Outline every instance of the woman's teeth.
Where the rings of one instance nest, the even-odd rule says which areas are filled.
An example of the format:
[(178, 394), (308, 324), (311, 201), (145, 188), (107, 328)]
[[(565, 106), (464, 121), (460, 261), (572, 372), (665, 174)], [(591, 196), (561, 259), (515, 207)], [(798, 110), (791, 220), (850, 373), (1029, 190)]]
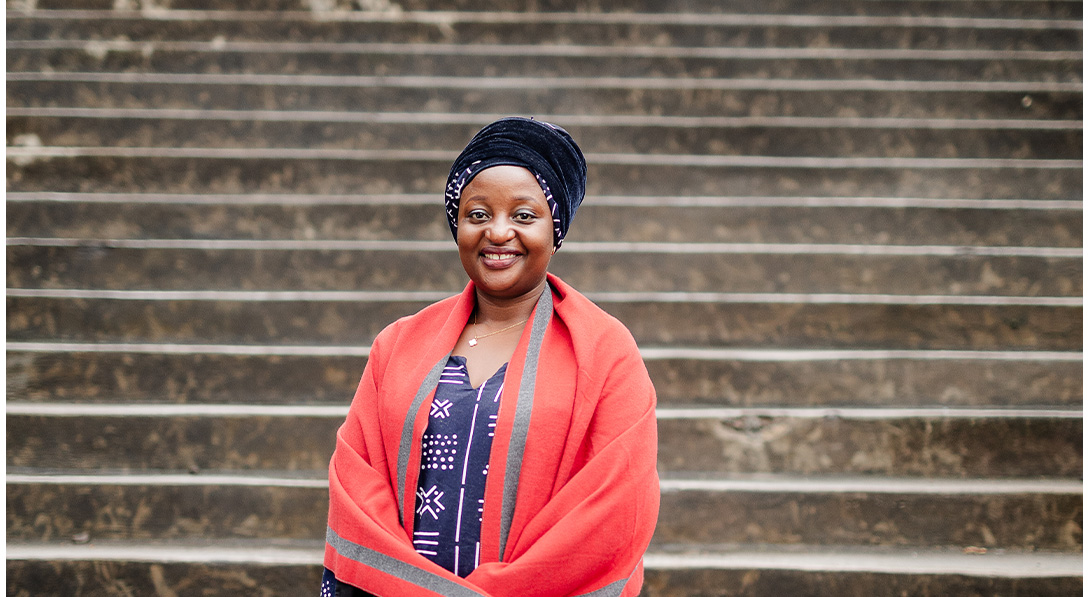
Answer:
[(507, 260), (512, 259), (517, 255), (513, 254), (485, 254), (486, 258), (494, 260)]

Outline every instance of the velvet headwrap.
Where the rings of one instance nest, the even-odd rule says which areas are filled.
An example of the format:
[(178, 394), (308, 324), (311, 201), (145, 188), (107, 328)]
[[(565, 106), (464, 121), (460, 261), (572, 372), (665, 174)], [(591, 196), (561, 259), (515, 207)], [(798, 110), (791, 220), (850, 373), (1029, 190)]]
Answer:
[(482, 170), (496, 165), (511, 165), (524, 167), (534, 174), (542, 189), (552, 211), (554, 232), (554, 246), (559, 247), (585, 194), (586, 162), (580, 148), (565, 130), (549, 123), (521, 117), (503, 118), (486, 126), (474, 136), (451, 166), (445, 193), (446, 212), (451, 231), (456, 240), (458, 209), (463, 188)]

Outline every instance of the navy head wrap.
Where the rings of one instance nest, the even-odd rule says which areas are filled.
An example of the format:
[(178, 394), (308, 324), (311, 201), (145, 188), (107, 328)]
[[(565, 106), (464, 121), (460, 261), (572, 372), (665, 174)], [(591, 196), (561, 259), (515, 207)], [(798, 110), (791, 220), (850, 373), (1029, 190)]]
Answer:
[(586, 170), (585, 159), (580, 149), (568, 133), (560, 127), (545, 122), (519, 117), (503, 118), (486, 126), (474, 136), (452, 165), (447, 182), (445, 196), (446, 211), (450, 228), (456, 240), (458, 209), (463, 188), (481, 171), (491, 166), (510, 165), (524, 167), (534, 174), (543, 191), (552, 213), (554, 228), (554, 246), (559, 247), (585, 194)]

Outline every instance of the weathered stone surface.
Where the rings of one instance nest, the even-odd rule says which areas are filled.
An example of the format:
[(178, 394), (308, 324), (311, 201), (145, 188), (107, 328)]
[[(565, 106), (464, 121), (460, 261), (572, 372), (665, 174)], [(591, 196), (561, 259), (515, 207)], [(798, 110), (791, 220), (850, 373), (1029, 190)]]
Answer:
[[(216, 19), (147, 20), (128, 13), (101, 14), (55, 13), (49, 19), (35, 18), (43, 13), (12, 13), (8, 19), (8, 39), (128, 39), (141, 42), (186, 40), (207, 41), (267, 40), (336, 42), (541, 44), (567, 46), (737, 47), (868, 48), (1067, 50), (1080, 50), (1080, 30), (1059, 26), (1048, 29), (984, 28), (922, 21), (894, 20), (863, 22), (833, 19), (797, 24), (784, 19), (753, 22), (745, 18), (729, 20), (711, 18), (703, 22), (677, 22), (669, 18), (648, 21), (641, 13), (671, 12), (663, 5), (649, 2), (641, 8), (626, 2), (621, 10), (603, 7), (613, 17), (604, 21), (591, 13), (581, 20), (543, 17), (532, 21), (521, 17), (524, 6), (498, 8), (516, 14), (482, 19), (472, 13), (489, 10), (481, 5), (462, 6), (463, 13), (443, 20), (414, 18), (411, 14), (400, 18), (351, 18), (351, 12), (326, 16), (304, 12), (279, 13), (266, 2), (260, 12), (226, 14)], [(999, 11), (946, 2), (936, 11), (933, 3), (892, 3), (886, 8), (831, 6), (816, 11), (802, 2), (785, 10), (840, 16), (877, 16), (883, 13), (914, 17), (944, 12), (968, 15), (978, 11), (989, 17), (1000, 14), (1007, 18), (1026, 9), (1006, 1)], [(706, 1), (687, 5), (682, 14), (742, 14), (753, 11), (769, 17), (785, 7), (727, 5)], [(1072, 18), (1061, 8), (1036, 9), (1033, 18), (1050, 19)], [(156, 54), (150, 52), (138, 66), (149, 71)], [(419, 7), (427, 11), (443, 10), (431, 4)], [(241, 9), (237, 2), (223, 8), (229, 11)], [(307, 10), (303, 2), (296, 2), (291, 8)], [(76, 6), (57, 7), (71, 10)]]
[(807, 475), (832, 475), (849, 474), (924, 477), (1077, 477), (1082, 468), (1082, 428), (1080, 419), (944, 418), (936, 413), (934, 417), (898, 418), (892, 414), (883, 419), (855, 420), (830, 416), (818, 419), (783, 416), (738, 417), (724, 420), (706, 419), (659, 420), (659, 469), (674, 471), (703, 471), (731, 473), (793, 473)]
[[(617, 126), (604, 121), (593, 125), (566, 122), (561, 116), (554, 121), (571, 132), (585, 152), (654, 155), (735, 155), (839, 157), (986, 158), (1031, 157), (1035, 159), (1080, 159), (1082, 139), (1081, 129), (1017, 129), (925, 128), (892, 127), (882, 124), (850, 126), (841, 121), (830, 121), (825, 125), (780, 123), (723, 125), (709, 122), (697, 127), (683, 121), (676, 124), (636, 121)], [(454, 124), (429, 123), (427, 114), (417, 120), (405, 115), (403, 123), (353, 122), (351, 115), (329, 115), (326, 121), (314, 121), (311, 113), (293, 121), (287, 113), (279, 116), (288, 120), (254, 121), (241, 112), (230, 119), (153, 118), (118, 115), (87, 118), (28, 116), (8, 116), (8, 144), (21, 135), (33, 134), (46, 146), (103, 147), (220, 147), (242, 148), (269, 147), (378, 150), (433, 149), (460, 150), (477, 130), (492, 120), (491, 116), (465, 118), (466, 122)]]
[[(62, 596), (68, 597), (154, 595), (166, 588), (179, 597), (205, 597), (232, 596), (241, 591), (261, 597), (292, 597), (314, 593), (321, 579), (321, 565), (290, 565), (188, 564), (100, 561), (54, 562), (7, 560), (8, 591), (13, 597)], [(1006, 578), (935, 574), (888, 574), (865, 572), (822, 572), (787, 570), (685, 569), (646, 569), (642, 595), (646, 597), (725, 597), (755, 595), (787, 595), (808, 596), (843, 595), (945, 597), (949, 595), (1015, 595), (1027, 597), (1074, 597), (1082, 594), (1082, 579), (1078, 577)]]
[(76, 106), (156, 109), (301, 110), (396, 112), (455, 112), (459, 113), (545, 115), (584, 114), (718, 116), (772, 116), (928, 118), (992, 118), (1058, 120), (1081, 120), (1081, 92), (1037, 89), (1027, 85), (1019, 91), (928, 91), (924, 89), (873, 90), (869, 89), (836, 90), (746, 89), (664, 89), (655, 85), (592, 86), (564, 85), (562, 80), (550, 80), (547, 85), (531, 86), (520, 79), (517, 85), (500, 86), (485, 93), (454, 86), (399, 84), (395, 81), (315, 87), (303, 81), (298, 83), (231, 85), (202, 84), (180, 79), (166, 84), (131, 82), (93, 82), (44, 80), (9, 80), (6, 85), (8, 107), (65, 107)]
[(116, 49), (100, 54), (67, 48), (26, 50), (9, 49), (6, 55), (10, 71), (39, 72), (129, 72), (137, 70), (165, 73), (218, 73), (349, 76), (558, 77), (592, 77), (604, 72), (613, 77), (697, 77), (723, 79), (845, 79), (914, 81), (969, 81), (1080, 82), (1081, 60), (1056, 60), (1052, 58), (1014, 58), (996, 53), (992, 58), (955, 60), (899, 57), (805, 58), (784, 57), (769, 51), (764, 55), (723, 57), (658, 56), (653, 51), (604, 56), (590, 51), (586, 55), (558, 56), (525, 53), (475, 43), (475, 49), (484, 51), (473, 60), (464, 60), (469, 48), (454, 54), (445, 47), (432, 52), (390, 53), (366, 50), (355, 53), (300, 48), (294, 52), (227, 49), (213, 52), (158, 47), (154, 41), (124, 49)]
[[(633, 251), (598, 253), (563, 248), (555, 256), (549, 269), (581, 292), (717, 292), (1023, 296), (1081, 296), (1082, 278), (1081, 258), (980, 256), (969, 253), (953, 256), (843, 255), (800, 252), (793, 254), (735, 253), (674, 254)], [(211, 290), (398, 290), (460, 292), (468, 282), (451, 239), (449, 252), (239, 249), (144, 249), (114, 248), (89, 241), (84, 247), (7, 246), (7, 281), (10, 288), (61, 288), (151, 290), (198, 289)]]
[[(583, 202), (566, 241), (778, 243), (1051, 247), (1081, 247), (1083, 228), (1079, 209), (1050, 209), (891, 207), (804, 207), (740, 205), (724, 206), (685, 204), (682, 199), (666, 196), (639, 206), (636, 198), (617, 206), (612, 198), (589, 197)], [(303, 240), (450, 240), (451, 236), (439, 195), (424, 203), (385, 203), (376, 197), (373, 203), (343, 204), (307, 204), (309, 197), (292, 204), (293, 195), (285, 195), (283, 204), (243, 204), (247, 196), (224, 196), (221, 203), (147, 203), (119, 201), (115, 203), (20, 201), (9, 195), (6, 214), (7, 236), (14, 237), (134, 239), (161, 238)]]
[(78, 534), (87, 533), (92, 541), (116, 539), (322, 539), (325, 535), (328, 501), (326, 488), (243, 487), (236, 486), (90, 485), (10, 484), (7, 491), (7, 538), (42, 541), (67, 540)]
[[(11, 597), (41, 597), (45, 596), (68, 597), (127, 597), (137, 595), (175, 595), (179, 597), (208, 597), (244, 594), (262, 597), (291, 597), (318, 593), (323, 572), (320, 565), (296, 565), (274, 564), (268, 565), (208, 563), (204, 564), (113, 561), (59, 561), (7, 560), (7, 594)], [(320, 554), (320, 546), (314, 546), (315, 552)]]
[[(659, 466), (663, 471), (741, 473), (844, 474), (939, 477), (1076, 477), (1082, 469), (1080, 420), (1071, 418), (942, 418), (938, 412), (932, 417), (857, 419), (830, 417), (818, 419), (785, 416), (659, 420)], [(344, 420), (337, 416), (232, 416), (120, 417), (98, 416), (64, 417), (8, 415), (7, 464), (16, 467), (75, 469), (187, 470), (323, 470), (334, 448), (336, 430)]]
[(1037, 362), (1013, 360), (980, 361), (968, 360), (915, 360), (911, 359), (807, 361), (786, 362), (766, 361), (692, 360), (673, 358), (648, 360), (647, 364), (661, 403), (744, 406), (788, 405), (793, 406), (841, 406), (858, 405), (881, 406), (991, 406), (996, 408), (1037, 405), (1062, 405), (1079, 409), (1082, 401), (1081, 362)]
[[(626, 324), (640, 346), (845, 348), (955, 350), (1013, 350), (1080, 351), (1082, 335), (1082, 307), (994, 305), (773, 304), (754, 303), (616, 302), (602, 299), (599, 305)], [(367, 346), (387, 324), (427, 307), (427, 301), (219, 301), (81, 299), (27, 297), (7, 299), (7, 339), (18, 341), (119, 342)]]
[[(675, 1), (638, 0), (619, 4), (626, 11), (656, 13), (710, 13), (824, 15), (885, 15), (915, 16), (921, 14), (937, 16), (992, 16), (999, 14), (1009, 17), (1052, 19), (1080, 18), (1081, 12), (1077, 2), (1066, 1), (1028, 4), (1008, 0), (988, 2), (980, 5), (955, 1), (933, 1), (903, 0), (883, 2), (876, 6), (862, 0), (838, 1), (834, 2), (799, 0), (740, 0), (725, 5), (714, 0), (689, 0)], [(341, 0), (325, 3), (315, 3), (302, 0), (238, 0), (223, 4), (198, 0), (173, 0), (168, 7), (178, 10), (211, 10), (266, 11), (283, 10), (298, 11), (320, 20), (359, 9), (356, 5)], [(456, 11), (508, 10), (513, 11), (525, 10), (526, 6), (506, 0), (445, 0), (441, 2), (418, 0), (403, 0), (395, 4), (378, 6), (371, 11), (395, 15), (407, 10)], [(616, 11), (618, 5), (612, 0), (542, 0), (534, 3), (533, 10), (547, 14), (553, 12), (575, 12), (596, 13)], [(54, 0), (40, 0), (33, 5), (40, 9), (119, 10), (110, 0), (81, 0), (65, 2)]]
[[(826, 545), (1009, 548), (1080, 551), (1082, 510), (1080, 495), (937, 495), (902, 493), (794, 493), (681, 491), (664, 493), (661, 511), (653, 545), (700, 545), (753, 543), (793, 545)], [(155, 539), (321, 539), (326, 529), (325, 488), (289, 488), (275, 487), (12, 484), (7, 491), (8, 540), (67, 540), (77, 534), (88, 533), (92, 541)], [(234, 504), (232, 508), (216, 507), (224, 503)]]
[[(680, 162), (644, 165), (597, 162), (589, 156), (587, 192), (591, 194), (674, 195), (678, 196), (737, 195), (768, 196), (856, 196), (949, 198), (1078, 199), (1083, 173), (1073, 160), (1057, 168), (1036, 168), (1029, 164), (1000, 167), (986, 164), (948, 169), (935, 168), (935, 164), (842, 164), (829, 168), (818, 165), (768, 164), (708, 165), (682, 157)], [(445, 182), (447, 165), (456, 155), (456, 151), (420, 155), (418, 159), (325, 159), (300, 153), (287, 157), (189, 157), (90, 156), (33, 158), (27, 163), (8, 162), (7, 191), (215, 193), (263, 192), (338, 193), (437, 193)]]
[(9, 353), (7, 357), (7, 398), (16, 401), (64, 401), (110, 403), (149, 402), (168, 403), (315, 404), (349, 405), (364, 369), (366, 358), (347, 356), (241, 356), (202, 354), (182, 355), (165, 355), (122, 353)]
[(6, 423), (9, 431), (7, 454), (9, 466), (63, 469), (100, 469), (198, 471), (213, 470), (321, 471), (326, 469), (336, 442), (336, 431), (343, 422), (343, 417), (283, 417), (271, 416), (204, 417), (70, 417), (9, 416)]
[(949, 595), (1014, 595), (1030, 597), (1072, 597), (1083, 594), (1081, 577), (1037, 578), (1009, 578), (938, 574), (900, 574), (857, 572), (823, 572), (784, 570), (723, 570), (697, 569), (664, 569), (648, 571), (641, 595), (648, 597), (717, 597), (783, 595), (808, 596), (845, 595), (864, 595), (876, 597), (900, 597), (907, 595), (922, 597), (945, 597)]
[(684, 491), (663, 493), (663, 505), (654, 541), (659, 544), (690, 544), (693, 548), (717, 543), (736, 544), (867, 545), (987, 547), (1080, 551), (1082, 539), (1082, 515), (1081, 495), (994, 495), (964, 494), (948, 495), (865, 493), (718, 492)]
[[(839, 407), (850, 406), (1041, 407), (1080, 408), (1082, 404), (1081, 362), (1076, 361), (875, 359), (812, 361), (765, 361), (650, 359), (646, 361), (661, 405)], [(354, 393), (366, 361), (362, 356), (249, 356), (198, 354), (165, 355), (132, 353), (30, 352), (7, 352), (7, 394), (8, 400), (42, 402), (134, 403), (333, 404), (347, 406)]]

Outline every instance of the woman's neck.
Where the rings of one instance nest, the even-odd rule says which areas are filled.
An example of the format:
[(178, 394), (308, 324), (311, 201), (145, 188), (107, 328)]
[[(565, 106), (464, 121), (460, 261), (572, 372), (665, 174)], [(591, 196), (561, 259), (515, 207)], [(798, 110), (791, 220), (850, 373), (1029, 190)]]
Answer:
[(542, 283), (539, 287), (524, 295), (510, 299), (498, 299), (483, 295), (478, 290), (476, 298), (476, 305), (471, 322), (477, 324), (487, 324), (492, 326), (526, 320), (530, 317), (539, 298), (547, 285)]

